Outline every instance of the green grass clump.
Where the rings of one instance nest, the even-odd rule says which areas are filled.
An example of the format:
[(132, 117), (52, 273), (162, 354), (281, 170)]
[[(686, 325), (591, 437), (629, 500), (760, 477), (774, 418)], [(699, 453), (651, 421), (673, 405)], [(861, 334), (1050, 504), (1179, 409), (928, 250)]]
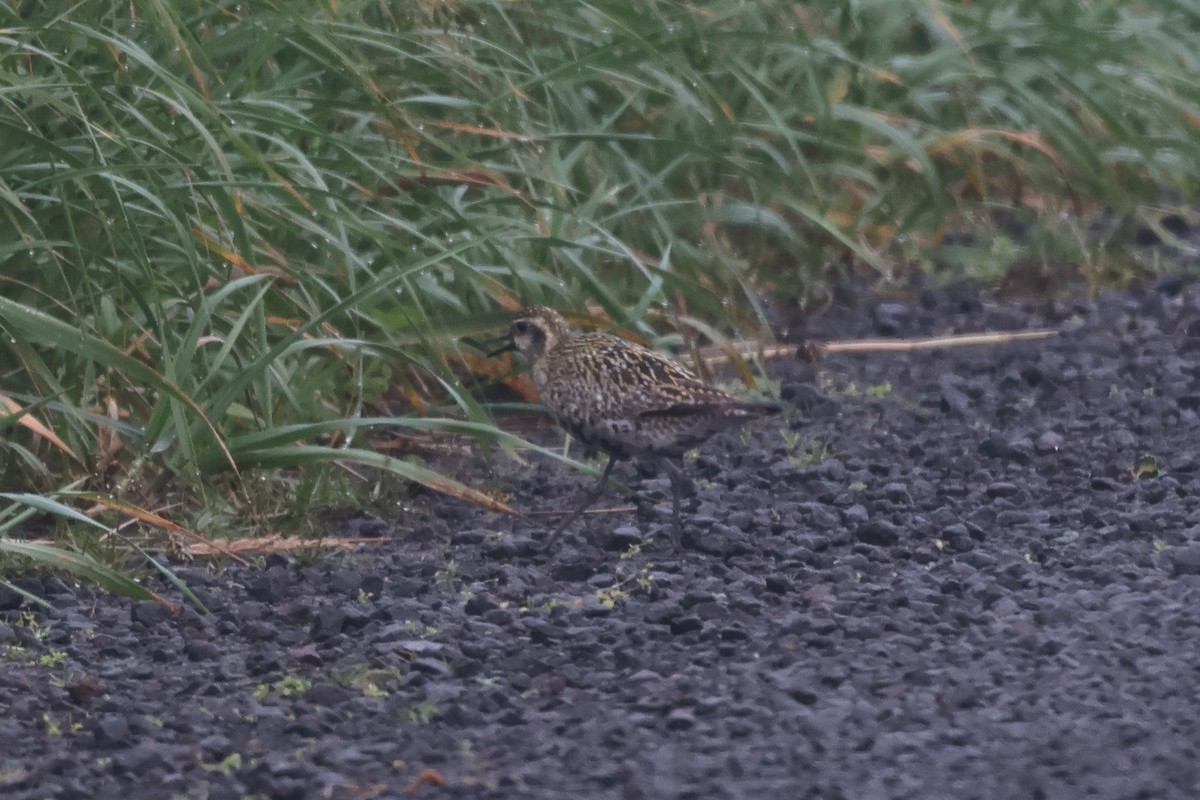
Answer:
[[(414, 460), (380, 454), (367, 435), (383, 427), (500, 437), (474, 385), (489, 373), (471, 342), (500, 328), (503, 307), (534, 302), (579, 309), (590, 303), (648, 336), (647, 311), (662, 311), (686, 329), (705, 331), (716, 321), (754, 324), (764, 294), (777, 291), (804, 304), (834, 274), (892, 275), (946, 258), (942, 237), (967, 231), (989, 253), (989, 219), (1018, 220), (1085, 258), (1098, 245), (1083, 236), (1095, 218), (1193, 200), (1200, 164), (1199, 3), (1049, 2), (630, 2), (260, 2), (245, 4), (154, 0), (130, 4), (24, 2), (0, 18), (0, 424), (0, 489), (31, 496), (168, 531), (166, 517), (185, 527), (247, 535), (302, 518), (314, 503), (361, 502), (355, 463), (498, 508), (496, 501)], [(0, 533), (0, 554), (16, 550)]]

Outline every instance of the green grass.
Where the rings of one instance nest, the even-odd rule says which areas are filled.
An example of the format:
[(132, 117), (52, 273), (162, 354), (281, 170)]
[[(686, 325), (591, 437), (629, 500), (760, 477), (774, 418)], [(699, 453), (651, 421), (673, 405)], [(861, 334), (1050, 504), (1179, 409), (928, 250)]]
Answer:
[[(125, 531), (128, 545), (152, 543), (173, 524), (204, 534), (244, 535), (300, 525), (315, 506), (369, 502), (387, 475), (487, 504), (495, 501), (414, 459), (384, 456), (374, 444), (381, 430), (501, 438), (478, 388), (489, 377), (474, 343), (500, 329), (504, 307), (537, 302), (580, 311), (590, 306), (645, 336), (757, 327), (771, 292), (806, 304), (835, 276), (887, 280), (949, 261), (992, 276), (1020, 259), (1070, 259), (1093, 266), (1123, 246), (1119, 238), (1091, 236), (1097, 219), (1162, 213), (1194, 203), (1200, 162), (1200, 2), (734, 2), (301, 2), (212, 3), (155, 1), (139, 4), (25, 2), (0, 11), (0, 416), (1, 557), (62, 567), (61, 554), (89, 555), (68, 535), (48, 559), (8, 536), (34, 496), (55, 500), (36, 508), (77, 531), (82, 510), (105, 528), (109, 545), (122, 520), (139, 519), (145, 536)], [(1037, 232), (1034, 242), (1007, 246), (996, 219)]]

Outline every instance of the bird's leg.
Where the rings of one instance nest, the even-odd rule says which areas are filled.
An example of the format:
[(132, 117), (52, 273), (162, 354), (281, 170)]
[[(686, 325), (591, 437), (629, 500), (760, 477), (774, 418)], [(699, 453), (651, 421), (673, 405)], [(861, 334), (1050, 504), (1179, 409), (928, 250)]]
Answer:
[(672, 543), (675, 553), (681, 549), (682, 541), (681, 506), (682, 483), (684, 479), (681, 468), (668, 458), (662, 458), (659, 462), (663, 470), (667, 472), (670, 478), (672, 491), (673, 511)]
[(554, 529), (543, 544), (543, 549), (549, 549), (565, 529), (572, 523), (590, 506), (599, 499), (606, 487), (610, 475), (617, 460), (615, 456), (610, 456), (608, 462), (599, 480), (587, 495), (582, 503), (564, 520)]

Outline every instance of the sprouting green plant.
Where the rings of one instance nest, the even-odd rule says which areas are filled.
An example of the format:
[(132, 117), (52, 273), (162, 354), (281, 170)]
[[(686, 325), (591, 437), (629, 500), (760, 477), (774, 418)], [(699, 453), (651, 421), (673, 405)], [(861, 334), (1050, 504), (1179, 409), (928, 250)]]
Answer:
[(402, 675), (395, 667), (375, 668), (363, 668), (350, 674), (333, 677), (334, 682), (346, 687), (354, 689), (369, 697), (386, 697), (392, 689), (400, 683)]
[(439, 712), (439, 707), (436, 702), (429, 700), (425, 700), (406, 709), (404, 713), (406, 720), (411, 723), (418, 725), (427, 725)]
[(788, 458), (796, 468), (801, 470), (810, 468), (827, 460), (832, 457), (833, 451), (829, 444), (796, 430), (789, 428), (783, 428), (780, 432), (780, 437), (788, 453)]
[(26, 610), (20, 612), (14, 624), (26, 631), (39, 643), (43, 642), (49, 634), (51, 630), (50, 625), (34, 612)]
[(612, 608), (630, 597), (632, 589), (647, 591), (653, 587), (653, 578), (650, 565), (644, 565), (631, 574), (625, 576), (611, 585), (597, 590), (595, 594), (597, 601), (608, 608)]
[(227, 755), (219, 762), (209, 764), (201, 762), (201, 767), (207, 771), (218, 773), (225, 776), (229, 776), (242, 767), (243, 761), (242, 757), (240, 753), (235, 752)]
[(596, 595), (597, 600), (603, 605), (608, 608), (613, 608), (621, 602), (628, 598), (630, 594), (618, 584), (597, 590)]
[(51, 668), (59, 666), (65, 662), (68, 654), (64, 651), (51, 651), (40, 656), (38, 662), (41, 666)]
[(892, 393), (892, 386), (889, 380), (871, 386), (866, 389), (866, 396), (879, 399), (886, 397)]
[(310, 567), (318, 564), (325, 555), (324, 549), (320, 547), (319, 543), (314, 541), (312, 545), (297, 548), (290, 554), (292, 560), (297, 567)]
[(405, 631), (415, 637), (426, 638), (436, 635), (438, 628), (432, 625), (427, 625), (416, 620), (405, 619), (403, 625)]
[(1155, 457), (1148, 455), (1141, 456), (1131, 471), (1135, 480), (1141, 480), (1158, 478), (1162, 473), (1162, 469), (1159, 462)]
[(303, 677), (292, 675), (286, 675), (272, 684), (264, 682), (257, 685), (254, 694), (255, 699), (260, 701), (274, 693), (282, 697), (296, 697), (307, 693), (310, 687), (309, 682)]
[(0, 764), (0, 785), (15, 785), (26, 777), (29, 771), (21, 762), (7, 760)]

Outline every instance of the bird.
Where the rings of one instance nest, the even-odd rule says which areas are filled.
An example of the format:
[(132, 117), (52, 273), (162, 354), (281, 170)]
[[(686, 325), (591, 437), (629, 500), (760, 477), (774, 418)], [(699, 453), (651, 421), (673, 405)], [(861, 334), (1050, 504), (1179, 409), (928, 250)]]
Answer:
[(601, 451), (609, 458), (597, 484), (586, 494), (582, 503), (553, 530), (542, 547), (549, 549), (565, 529), (602, 496), (616, 462), (627, 459), (652, 460), (670, 476), (673, 504), (672, 547), (677, 551), (682, 544), (681, 501), (683, 473), (676, 461), (716, 433), (783, 410), (775, 403), (740, 399), (709, 384), (666, 355), (635, 342), (604, 332), (575, 332), (559, 312), (544, 306), (532, 306), (519, 311), (510, 325), (506, 344), (488, 355), (492, 357), (515, 350), (523, 356), (542, 405), (562, 428), (583, 444), (590, 455)]

